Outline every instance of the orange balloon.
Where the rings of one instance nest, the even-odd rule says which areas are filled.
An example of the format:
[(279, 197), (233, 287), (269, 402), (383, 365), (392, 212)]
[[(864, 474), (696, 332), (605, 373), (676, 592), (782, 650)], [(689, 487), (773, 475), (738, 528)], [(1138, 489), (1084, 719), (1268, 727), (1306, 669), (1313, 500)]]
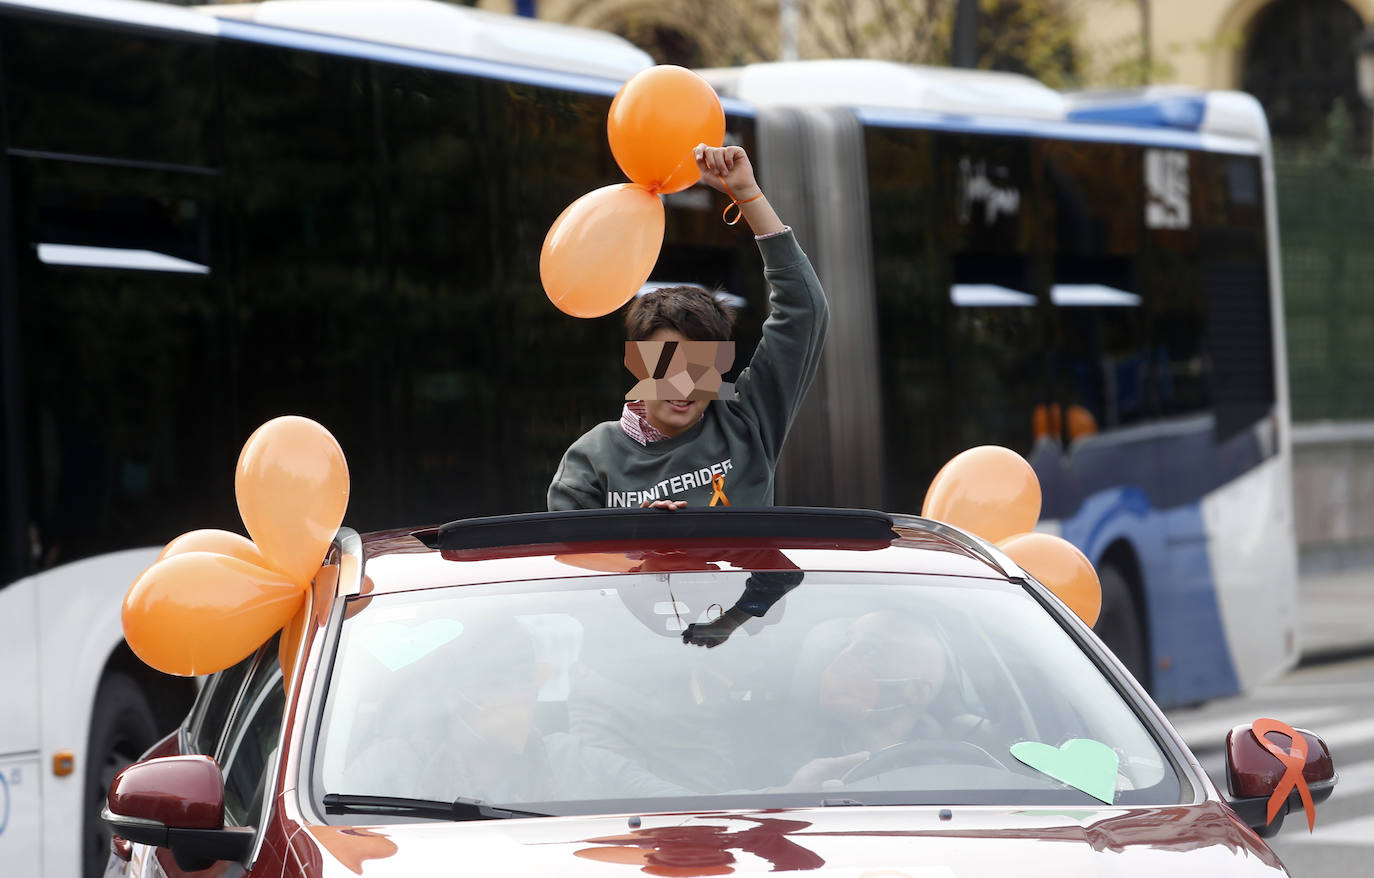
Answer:
[(1016, 534), (1030, 531), (1038, 520), (1041, 504), (1041, 492), (1038, 479), (1028, 462), (1018, 454), (1002, 446), (979, 446), (962, 452), (947, 463), (933, 484), (923, 510), (925, 516), (966, 530), (994, 543)]
[(625, 83), (614, 98), (608, 115), (607, 130), (611, 150), (620, 168), (632, 181), (660, 194), (668, 194), (686, 189), (698, 181), (699, 173), (692, 150), (701, 142), (718, 148), (724, 142), (725, 116), (719, 99), (712, 87), (696, 73), (679, 66), (661, 65), (640, 72)]
[(256, 545), (245, 537), (228, 531), (213, 529), (201, 529), (185, 533), (169, 542), (158, 556), (159, 560), (178, 554), (196, 551), (212, 552), (238, 558), (259, 567), (266, 567), (270, 566)]
[(249, 655), (291, 619), (301, 606), (305, 590), (281, 573), (252, 565), (238, 558), (210, 552), (189, 552), (168, 557), (154, 564), (135, 581), (125, 597), (122, 612), (124, 635), (133, 651), (148, 665), (166, 673), (186, 676), (212, 673), (230, 667)]
[(938, 485), (949, 466), (948, 461), (937, 473), (930, 483), (923, 501), (922, 508), (922, 517), (932, 517), (930, 513), (932, 497), (935, 493)]
[(1022, 533), (1000, 542), (999, 547), (1023, 569), (1047, 587), (1090, 627), (1095, 623), (1100, 612), (1102, 600), (1100, 583), (1093, 565), (1077, 547), (1060, 537), (1042, 533)]
[(540, 275), (546, 293), (555, 306), (571, 316), (585, 318), (605, 316), (630, 300), (647, 279), (656, 262), (663, 242), (665, 217), (661, 199), (637, 184), (617, 184), (597, 189), (573, 202), (553, 223), (545, 239), (540, 258)]
[(338, 442), (322, 425), (301, 416), (284, 416), (261, 425), (246, 442), (239, 457), (235, 479), (235, 491), (240, 514), (251, 536), (270, 566), (298, 584), (307, 584), (319, 569), (330, 544), (343, 519), (349, 495), (349, 476), (346, 462)]

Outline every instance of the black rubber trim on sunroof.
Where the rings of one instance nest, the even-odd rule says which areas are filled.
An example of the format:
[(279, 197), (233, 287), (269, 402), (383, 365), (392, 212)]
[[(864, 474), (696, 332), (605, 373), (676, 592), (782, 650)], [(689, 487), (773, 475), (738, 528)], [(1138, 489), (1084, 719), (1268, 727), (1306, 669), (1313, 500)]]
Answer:
[(527, 545), (648, 540), (699, 540), (710, 539), (751, 540), (853, 540), (886, 541), (893, 539), (892, 520), (887, 514), (870, 510), (794, 507), (760, 507), (665, 510), (643, 509), (603, 509), (532, 513), (459, 520), (413, 534), (431, 549), (458, 550)]

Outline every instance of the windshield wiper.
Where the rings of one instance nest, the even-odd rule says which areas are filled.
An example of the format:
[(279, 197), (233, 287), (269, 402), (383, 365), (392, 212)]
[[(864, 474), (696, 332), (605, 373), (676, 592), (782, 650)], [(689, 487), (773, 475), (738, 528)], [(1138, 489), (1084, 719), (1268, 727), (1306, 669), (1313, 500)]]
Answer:
[(460, 797), (451, 802), (400, 797), (330, 793), (323, 796), (323, 803), (327, 812), (343, 812), (387, 814), (393, 813), (454, 820), (501, 819), (528, 817), (546, 817), (552, 815), (489, 805), (478, 799)]

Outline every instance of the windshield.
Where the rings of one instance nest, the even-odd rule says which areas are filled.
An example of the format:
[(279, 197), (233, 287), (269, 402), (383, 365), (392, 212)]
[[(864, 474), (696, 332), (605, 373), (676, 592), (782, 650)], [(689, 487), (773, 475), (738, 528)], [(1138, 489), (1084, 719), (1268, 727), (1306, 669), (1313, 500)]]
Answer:
[(314, 769), (316, 799), (387, 797), (433, 803), (467, 800), (549, 814), (829, 804), (1173, 804), (1182, 793), (1174, 767), (1121, 696), (1042, 606), (1020, 587), (995, 581), (895, 574), (714, 571), (649, 574), (432, 589), (352, 599), (343, 624)]

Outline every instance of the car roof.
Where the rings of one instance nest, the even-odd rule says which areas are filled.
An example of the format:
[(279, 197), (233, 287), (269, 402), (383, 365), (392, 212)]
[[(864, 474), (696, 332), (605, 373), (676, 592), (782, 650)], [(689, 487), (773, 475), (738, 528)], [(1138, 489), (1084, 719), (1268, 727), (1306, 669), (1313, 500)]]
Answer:
[(466, 519), (435, 527), (375, 532), (362, 537), (365, 578), (359, 589), (366, 594), (403, 592), (444, 586), (592, 576), (741, 569), (788, 569), (909, 573), (1012, 581), (1026, 578), (1024, 573), (996, 548), (958, 529), (928, 519), (863, 510), (770, 507), (665, 511), (633, 509), (586, 510)]

